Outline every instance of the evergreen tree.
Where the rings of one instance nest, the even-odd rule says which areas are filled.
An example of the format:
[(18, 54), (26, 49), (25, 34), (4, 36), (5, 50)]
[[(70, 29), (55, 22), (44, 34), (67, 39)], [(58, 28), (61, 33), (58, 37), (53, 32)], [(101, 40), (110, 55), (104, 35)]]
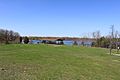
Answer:
[(24, 39), (24, 43), (27, 44), (29, 43), (29, 38), (26, 36)]

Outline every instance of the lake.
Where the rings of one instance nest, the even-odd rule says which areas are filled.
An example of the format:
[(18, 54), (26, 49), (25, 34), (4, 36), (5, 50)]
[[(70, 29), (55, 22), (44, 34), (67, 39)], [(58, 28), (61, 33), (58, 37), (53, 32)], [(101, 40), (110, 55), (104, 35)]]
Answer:
[[(92, 44), (92, 42), (90, 41), (83, 41), (85, 42), (81, 41), (76, 41), (76, 42), (79, 46), (82, 45), (87, 46), (91, 46)], [(63, 41), (64, 45), (72, 46), (73, 45), (75, 41), (71, 40), (65, 40)], [(28, 43), (33, 44), (39, 44), (43, 41), (41, 40), (30, 40), (30, 42)]]

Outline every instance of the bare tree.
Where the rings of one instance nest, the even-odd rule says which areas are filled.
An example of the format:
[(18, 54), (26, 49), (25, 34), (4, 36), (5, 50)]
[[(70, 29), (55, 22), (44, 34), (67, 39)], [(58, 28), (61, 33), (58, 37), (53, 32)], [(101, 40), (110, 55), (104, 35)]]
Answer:
[(18, 38), (19, 38), (20, 35), (18, 35), (20, 34), (11, 30), (10, 31), (8, 30), (0, 29), (0, 43), (4, 43), (8, 44), (9, 42), (13, 42)]
[(9, 31), (7, 30), (5, 30), (5, 43), (8, 44), (9, 42), (8, 43), (9, 37)]
[(99, 30), (97, 31), (92, 33), (93, 38), (98, 39), (101, 37), (100, 31)]
[(99, 38), (100, 40), (101, 35), (99, 30), (97, 31), (92, 33), (93, 38), (96, 39), (96, 46), (99, 47), (100, 45)]
[(93, 32), (92, 35), (92, 36), (95, 40), (96, 36), (96, 32)]
[(96, 34), (97, 39), (101, 38), (100, 37), (100, 31), (97, 31)]
[(5, 31), (6, 30), (0, 29), (0, 43), (2, 43), (4, 41)]
[(9, 40), (12, 41), (14, 37), (14, 33), (11, 29), (9, 32)]

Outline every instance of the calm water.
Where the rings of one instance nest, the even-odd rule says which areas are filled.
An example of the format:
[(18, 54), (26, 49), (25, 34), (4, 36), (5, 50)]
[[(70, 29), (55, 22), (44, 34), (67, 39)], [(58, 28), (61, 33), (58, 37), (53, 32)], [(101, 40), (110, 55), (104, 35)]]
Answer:
[[(65, 40), (63, 41), (64, 45), (70, 45), (70, 46), (74, 44), (74, 41), (70, 40)], [(39, 44), (43, 41), (39, 40), (32, 40), (28, 43), (35, 44)], [(85, 44), (83, 45), (87, 46), (91, 46), (92, 42), (88, 41), (87, 41), (83, 43)], [(78, 45), (82, 45), (82, 41), (76, 41)]]
[(68, 40), (70, 41), (67, 40), (65, 40), (63, 41), (64, 45), (73, 45), (74, 41), (70, 40), (72, 41)]
[(28, 43), (33, 44), (38, 44), (42, 42), (41, 40), (32, 40)]

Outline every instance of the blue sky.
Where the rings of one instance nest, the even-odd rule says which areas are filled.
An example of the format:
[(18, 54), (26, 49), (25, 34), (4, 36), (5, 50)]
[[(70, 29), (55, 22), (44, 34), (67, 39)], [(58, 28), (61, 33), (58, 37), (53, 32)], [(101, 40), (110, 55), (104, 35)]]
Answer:
[(91, 33), (95, 31), (100, 30), (102, 35), (106, 35), (109, 34), (110, 30), (110, 25), (114, 24), (115, 25), (115, 29), (119, 31), (120, 33), (120, 0), (0, 0), (0, 28), (17, 31), (18, 32), (23, 36), (63, 36), (76, 37), (80, 37)]

